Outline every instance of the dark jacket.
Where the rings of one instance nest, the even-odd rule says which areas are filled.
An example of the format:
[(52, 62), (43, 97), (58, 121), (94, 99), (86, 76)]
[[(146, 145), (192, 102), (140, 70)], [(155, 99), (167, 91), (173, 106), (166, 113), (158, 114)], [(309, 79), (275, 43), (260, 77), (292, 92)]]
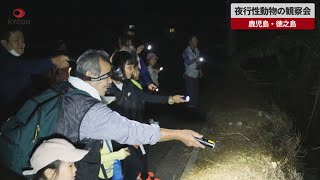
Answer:
[(143, 58), (140, 57), (142, 56), (139, 56), (140, 60), (140, 67), (141, 65), (140, 74), (139, 80), (140, 84), (144, 87), (146, 87), (154, 82), (152, 80), (151, 78), (147, 67), (145, 63)]
[(49, 71), (53, 66), (49, 58), (33, 60), (27, 60), (22, 57), (18, 57), (14, 56), (8, 52), (5, 48), (1, 46), (0, 49), (0, 63), (1, 61), (0, 70), (0, 87), (1, 85), (0, 92), (0, 107), (7, 107), (6, 111), (11, 113), (10, 115), (16, 112), (17, 109), (28, 99), (32, 92), (30, 88), (32, 84), (32, 75), (39, 74), (43, 74)]
[(168, 96), (161, 96), (145, 92), (136, 87), (130, 80), (127, 80), (123, 82), (123, 84), (122, 91), (118, 89), (114, 83), (113, 82), (111, 86), (108, 90), (107, 95), (114, 95), (116, 98), (115, 102), (112, 103), (111, 108), (116, 111), (123, 116), (124, 116), (130, 119), (137, 120), (141, 122), (143, 122), (144, 108), (146, 102), (153, 103), (162, 103), (164, 104), (168, 102)]
[(80, 140), (80, 127), (83, 118), (90, 108), (100, 102), (89, 95), (82, 95), (87, 93), (76, 89), (72, 89), (75, 91), (79, 91), (79, 94), (75, 94), (71, 96), (65, 96), (62, 102), (62, 109), (59, 115), (56, 123), (55, 132), (57, 134), (66, 137), (74, 143), (77, 148), (89, 150), (89, 153), (82, 159), (76, 163), (77, 171), (76, 176), (76, 180), (99, 180), (98, 176), (101, 165), (101, 160), (100, 151), (102, 147), (102, 143), (98, 140), (88, 139), (84, 139)]

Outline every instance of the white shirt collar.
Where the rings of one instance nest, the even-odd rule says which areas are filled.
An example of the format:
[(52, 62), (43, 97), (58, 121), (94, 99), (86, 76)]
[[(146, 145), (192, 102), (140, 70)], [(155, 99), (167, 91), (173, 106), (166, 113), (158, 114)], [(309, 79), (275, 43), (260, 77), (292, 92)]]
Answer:
[(76, 77), (70, 76), (69, 76), (68, 80), (71, 84), (71, 85), (80, 90), (87, 92), (91, 96), (96, 99), (100, 101), (101, 101), (101, 98), (97, 90), (89, 84), (84, 81), (81, 79)]

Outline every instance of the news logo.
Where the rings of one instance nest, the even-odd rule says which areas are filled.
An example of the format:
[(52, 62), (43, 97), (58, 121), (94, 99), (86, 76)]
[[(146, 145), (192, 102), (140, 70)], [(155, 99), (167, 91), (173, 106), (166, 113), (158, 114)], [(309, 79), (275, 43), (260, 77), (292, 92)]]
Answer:
[(20, 8), (16, 8), (12, 10), (12, 15), (13, 17), (9, 19), (8, 20), (8, 25), (27, 25), (31, 24), (31, 23), (30, 19), (25, 19), (26, 13), (26, 11), (24, 9)]
[(315, 3), (231, 3), (231, 28), (234, 30), (315, 30)]
[(12, 11), (14, 17), (18, 18), (19, 19), (24, 17), (25, 16), (25, 12), (24, 9), (20, 8), (17, 8)]

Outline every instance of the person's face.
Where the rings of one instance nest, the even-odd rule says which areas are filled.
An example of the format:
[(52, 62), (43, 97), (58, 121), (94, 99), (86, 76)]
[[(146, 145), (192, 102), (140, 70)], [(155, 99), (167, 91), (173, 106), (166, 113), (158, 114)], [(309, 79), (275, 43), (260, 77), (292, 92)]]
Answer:
[(126, 79), (131, 79), (134, 71), (133, 65), (131, 65), (133, 64), (129, 65), (126, 63), (124, 68), (124, 72)]
[(198, 46), (198, 38), (194, 36), (190, 41), (190, 45), (195, 48), (196, 47)]
[[(107, 90), (110, 86), (112, 82), (111, 76), (107, 78), (100, 81), (86, 81), (97, 90), (100, 96), (105, 96), (105, 94)], [(111, 65), (104, 61), (100, 59), (99, 63), (101, 72), (100, 72), (99, 76), (103, 75), (110, 72), (111, 70)], [(98, 76), (93, 76), (91, 72), (90, 71), (86, 73), (86, 76), (92, 77), (96, 77)]]
[(134, 69), (133, 74), (133, 79), (135, 80), (139, 80), (140, 72), (139, 68), (137, 65)]
[(75, 166), (73, 162), (72, 163), (68, 162), (61, 162), (60, 168), (59, 169), (59, 173), (57, 179), (58, 180), (74, 180), (76, 175), (77, 168)]
[(127, 35), (132, 36), (134, 36), (136, 34), (132, 31), (127, 31)]
[(20, 31), (13, 31), (15, 32), (11, 32), (8, 41), (3, 40), (2, 43), (8, 50), (12, 50), (12, 49), (16, 51), (19, 55), (22, 55), (24, 52), (25, 47), (24, 36), (22, 32)]
[(149, 62), (150, 65), (153, 66), (157, 63), (157, 58), (154, 57), (150, 59)]
[(45, 170), (44, 174), (47, 179), (52, 180), (50, 179), (59, 180), (74, 180), (76, 175), (77, 168), (75, 166), (73, 162), (69, 162), (61, 161), (61, 163), (58, 169), (57, 170), (51, 169), (49, 168)]

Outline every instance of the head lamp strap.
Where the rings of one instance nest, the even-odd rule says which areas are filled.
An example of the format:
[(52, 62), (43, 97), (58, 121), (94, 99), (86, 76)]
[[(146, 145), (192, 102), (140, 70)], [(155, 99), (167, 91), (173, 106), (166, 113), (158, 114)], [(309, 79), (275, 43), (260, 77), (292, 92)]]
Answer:
[(95, 78), (86, 76), (84, 74), (77, 72), (79, 71), (74, 71), (73, 74), (74, 76), (79, 78), (85, 81), (100, 81), (109, 77), (110, 77), (112, 72), (111, 71), (107, 73)]

